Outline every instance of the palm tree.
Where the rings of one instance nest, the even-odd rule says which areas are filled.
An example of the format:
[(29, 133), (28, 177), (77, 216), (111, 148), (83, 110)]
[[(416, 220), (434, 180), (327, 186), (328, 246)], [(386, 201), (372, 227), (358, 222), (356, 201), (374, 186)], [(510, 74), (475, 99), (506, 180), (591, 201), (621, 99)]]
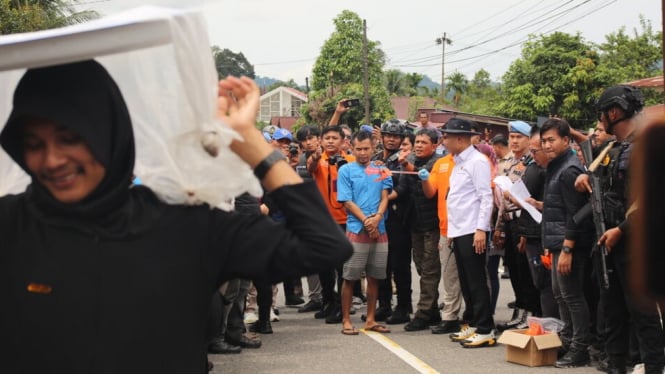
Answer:
[(404, 93), (404, 88), (405, 84), (404, 79), (404, 74), (400, 71), (395, 69), (391, 69), (384, 72), (384, 79), (386, 88), (390, 96), (391, 95), (402, 96)]
[(447, 77), (447, 81), (446, 90), (446, 94), (452, 90), (454, 93), (453, 99), (455, 107), (458, 107), (460, 103), (462, 95), (467, 92), (469, 82), (465, 75), (459, 72), (455, 72)]

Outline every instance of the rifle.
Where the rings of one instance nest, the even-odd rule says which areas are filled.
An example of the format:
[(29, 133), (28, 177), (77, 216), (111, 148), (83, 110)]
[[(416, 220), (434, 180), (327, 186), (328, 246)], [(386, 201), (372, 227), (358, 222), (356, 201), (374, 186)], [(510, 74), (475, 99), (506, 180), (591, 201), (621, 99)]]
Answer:
[[(593, 162), (592, 150), (590, 141), (587, 140), (579, 144), (581, 150), (584, 157), (592, 191), (590, 198), (590, 204), (593, 216), (594, 225), (596, 230), (597, 240), (603, 235), (606, 229), (602, 205), (602, 200), (600, 184), (600, 179), (595, 172), (600, 162)], [(606, 258), (608, 253), (607, 248), (603, 245), (596, 245), (596, 249), (600, 250), (603, 282), (603, 286), (606, 290), (609, 289), (609, 279)], [(604, 158), (611, 147), (613, 142), (611, 142), (598, 157), (600, 159)]]

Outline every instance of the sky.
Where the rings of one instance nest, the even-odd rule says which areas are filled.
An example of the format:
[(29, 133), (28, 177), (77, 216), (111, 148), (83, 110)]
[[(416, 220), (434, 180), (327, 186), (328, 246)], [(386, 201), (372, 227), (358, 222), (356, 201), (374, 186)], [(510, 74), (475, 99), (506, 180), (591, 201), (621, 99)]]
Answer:
[(654, 30), (662, 30), (661, 2), (657, 0), (412, 0), (403, 1), (353, 0), (318, 1), (312, 0), (156, 0), (83, 0), (79, 8), (92, 9), (104, 14), (110, 14), (140, 5), (157, 5), (180, 8), (197, 7), (203, 10), (207, 20), (210, 43), (237, 52), (242, 52), (254, 67), (256, 75), (284, 80), (294, 79), (301, 86), (310, 75), (321, 48), (334, 30), (333, 19), (345, 9), (351, 10), (367, 21), (368, 39), (380, 42), (387, 59), (386, 68), (423, 74), (440, 83), (442, 47), (434, 41), (445, 33), (452, 44), (445, 47), (445, 75), (459, 71), (471, 79), (479, 69), (488, 70), (492, 80), (499, 81), (512, 62), (521, 56), (521, 44), (532, 34), (546, 34), (556, 31), (581, 34), (585, 40), (596, 43), (603, 43), (606, 34), (618, 31), (624, 25), (629, 33), (635, 28), (641, 30), (639, 19), (640, 15), (651, 21)]

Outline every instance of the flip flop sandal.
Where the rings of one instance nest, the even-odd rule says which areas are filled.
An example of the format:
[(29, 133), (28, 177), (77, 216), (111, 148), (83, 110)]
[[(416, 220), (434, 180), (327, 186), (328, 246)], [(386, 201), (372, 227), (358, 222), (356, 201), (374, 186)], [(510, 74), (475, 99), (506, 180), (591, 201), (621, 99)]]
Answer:
[(390, 329), (385, 326), (378, 324), (371, 327), (366, 327), (365, 330), (379, 333), (390, 333), (391, 331)]
[(349, 328), (345, 328), (341, 330), (341, 333), (345, 335), (358, 335), (359, 333), (359, 331), (355, 328), (357, 327), (353, 327)]

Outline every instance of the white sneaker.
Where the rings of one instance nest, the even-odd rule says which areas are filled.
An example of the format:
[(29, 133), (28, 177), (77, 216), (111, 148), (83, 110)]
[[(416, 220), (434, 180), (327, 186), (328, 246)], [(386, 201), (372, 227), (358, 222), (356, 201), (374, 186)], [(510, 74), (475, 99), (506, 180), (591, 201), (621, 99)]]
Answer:
[(271, 308), (270, 313), (270, 321), (272, 322), (276, 322), (280, 321), (280, 320), (279, 316), (276, 315), (273, 308)]
[(461, 327), (460, 331), (453, 333), (449, 335), (450, 339), (455, 342), (461, 342), (472, 336), (475, 333), (476, 329), (475, 327), (471, 327), (467, 324), (462, 324)]
[(363, 305), (363, 302), (361, 298), (354, 296), (352, 298), (352, 305)]
[(244, 315), (244, 323), (247, 324), (252, 324), (257, 322), (258, 320), (258, 315), (254, 312), (246, 312)]
[(461, 345), (466, 348), (470, 348), (487, 347), (496, 345), (496, 340), (495, 335), (493, 331), (489, 332), (491, 333), (485, 334), (481, 334), (475, 333), (465, 340), (461, 341)]

